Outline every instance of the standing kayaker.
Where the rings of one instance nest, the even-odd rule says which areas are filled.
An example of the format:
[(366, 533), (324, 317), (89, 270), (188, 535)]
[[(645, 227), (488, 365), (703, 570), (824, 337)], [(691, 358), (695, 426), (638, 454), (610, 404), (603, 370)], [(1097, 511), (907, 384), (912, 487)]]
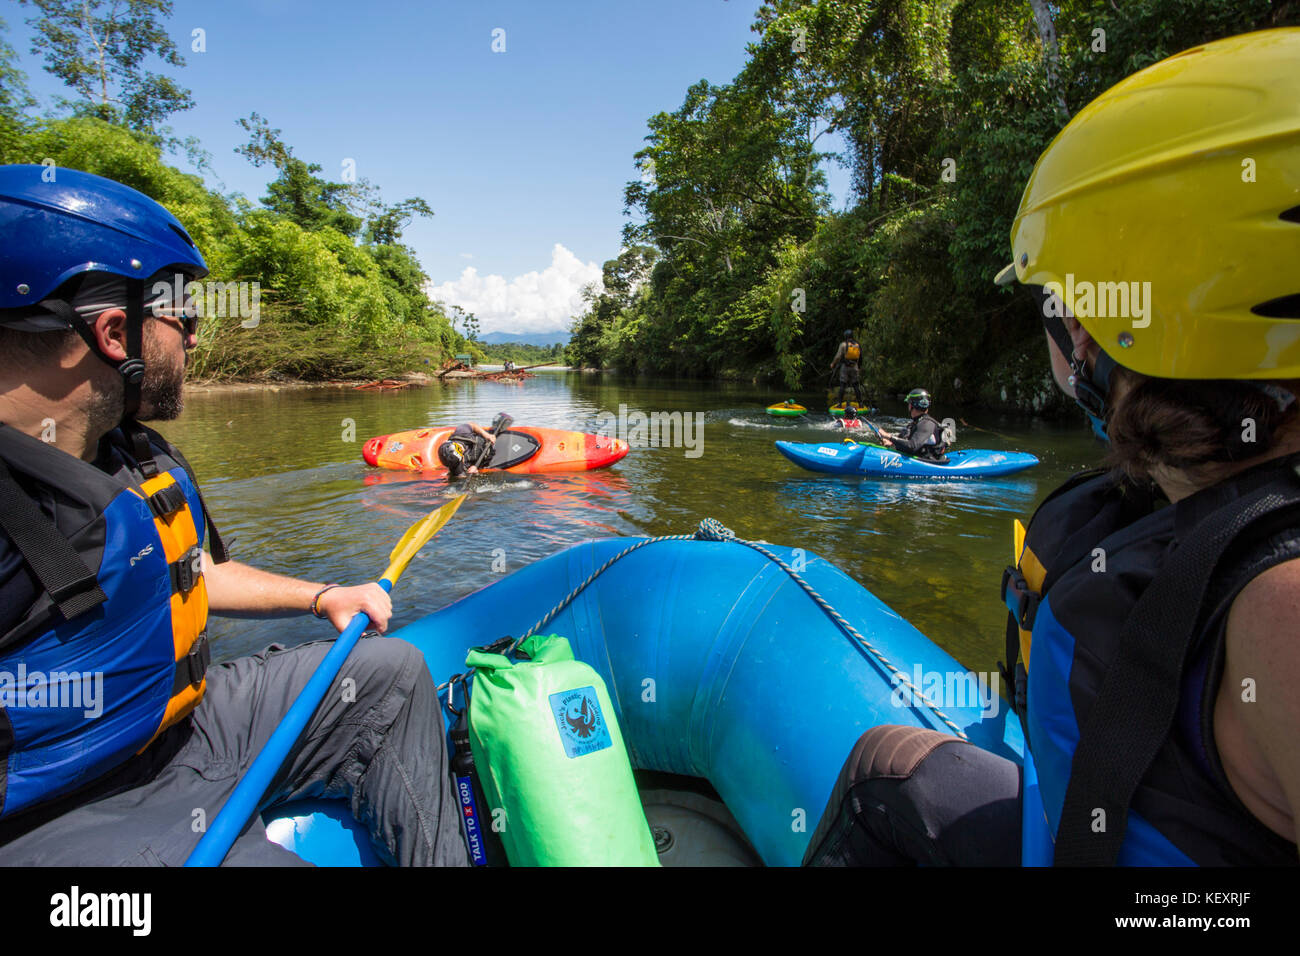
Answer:
[(490, 431), (475, 422), (460, 424), (438, 448), (439, 459), (448, 470), (448, 481), (469, 474), (477, 474), (479, 465), (488, 458), (488, 446), (495, 446), (496, 436)]
[(929, 414), (931, 399), (927, 390), (918, 388), (909, 392), (906, 399), (911, 420), (903, 432), (893, 436), (881, 436), (881, 443), (904, 454), (940, 464), (948, 463), (946, 452), (950, 442), (945, 439), (944, 426)]
[[(1072, 865), (1296, 865), (1300, 829), (1300, 628), (1300, 338), (1300, 182), (1300, 30), (1279, 28), (1208, 43), (1155, 64), (1121, 82), (1079, 112), (1039, 157), (1010, 233), (1013, 261), (996, 280), (1030, 287), (1041, 309), (1054, 379), (1110, 443), (1106, 467), (1075, 475), (1040, 504), (1001, 588), (1009, 613), (1005, 678), (1028, 741), (1024, 769), (952, 736), (917, 727), (874, 727), (855, 745), (809, 847), (805, 862)], [(1095, 283), (1132, 291), (1127, 310), (1095, 309)]]
[(830, 367), (832, 373), (839, 369), (839, 390), (835, 404), (844, 403), (846, 390), (852, 388), (855, 401), (859, 406), (864, 403), (860, 379), (861, 348), (852, 330), (846, 330)]
[[(172, 419), (181, 412), (183, 376), (198, 325), (190, 301), (172, 301), (170, 292), (208, 273), (203, 258), (179, 221), (152, 199), (123, 185), (72, 169), (0, 165), (0, 610), (0, 865), (181, 865), (333, 644), (325, 640), (208, 666), (207, 611), (241, 618), (313, 613), (341, 631), (360, 611), (382, 632), (392, 615), (390, 598), (376, 583), (353, 587), (288, 578), (231, 561), (209, 519), (194, 473), (177, 449), (138, 421)], [(467, 864), (456, 800), (449, 788), (439, 699), (420, 652), (402, 640), (365, 638), (353, 649), (339, 677), (287, 759), (262, 807), (320, 794), (348, 799), (382, 860), (404, 864)], [(231, 865), (293, 865), (304, 861), (269, 840), (255, 817), (225, 857)]]

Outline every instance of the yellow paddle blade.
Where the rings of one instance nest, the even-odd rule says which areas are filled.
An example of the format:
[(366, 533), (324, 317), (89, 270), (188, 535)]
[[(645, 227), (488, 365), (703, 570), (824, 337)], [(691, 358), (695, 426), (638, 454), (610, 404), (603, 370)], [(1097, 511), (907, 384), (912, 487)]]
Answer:
[(391, 582), (395, 583), (416, 553), (449, 521), (467, 497), (466, 493), (461, 495), (426, 516), (409, 528), (390, 553), (390, 564), (382, 576)]

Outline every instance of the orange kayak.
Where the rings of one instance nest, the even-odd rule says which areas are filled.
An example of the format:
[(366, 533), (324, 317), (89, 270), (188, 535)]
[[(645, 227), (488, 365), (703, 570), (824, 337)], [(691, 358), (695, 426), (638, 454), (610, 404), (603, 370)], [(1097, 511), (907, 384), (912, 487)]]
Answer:
[[(523, 426), (512, 426), (499, 434), (490, 461), (482, 465), (482, 470), (533, 473), (580, 471), (606, 467), (620, 460), (629, 450), (627, 443), (618, 439), (581, 432)], [(454, 426), (432, 426), (425, 428), (375, 437), (366, 442), (362, 451), (364, 460), (370, 465), (399, 470), (428, 471), (445, 471), (436, 450), (454, 431)]]

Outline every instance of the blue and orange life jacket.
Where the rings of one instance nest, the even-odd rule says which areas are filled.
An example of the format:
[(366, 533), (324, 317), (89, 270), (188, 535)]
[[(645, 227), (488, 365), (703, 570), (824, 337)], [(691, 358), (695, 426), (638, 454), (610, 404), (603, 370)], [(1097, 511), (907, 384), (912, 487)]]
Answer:
[[(1008, 659), (1028, 662), (1014, 668), (1015, 706), (1024, 723), (1027, 740), (1023, 863), (1034, 867), (1053, 864), (1063, 813), (1083, 729), (1095, 714), (1102, 683), (1118, 652), (1120, 636), (1133, 609), (1187, 531), (1207, 509), (1231, 507), (1235, 495), (1268, 481), (1282, 482), (1275, 472), (1256, 471), (1174, 505), (1164, 506), (1149, 492), (1110, 474), (1093, 471), (1072, 478), (1037, 509), (1022, 542), (1017, 541), (1017, 564), (1004, 574), (1003, 595), (1011, 614), (1008, 624)], [(1143, 775), (1130, 803), (1116, 863), (1127, 865), (1224, 865), (1297, 863), (1297, 846), (1268, 829), (1244, 808), (1226, 779), (1213, 740), (1213, 708), (1223, 671), (1226, 619), (1232, 600), (1257, 574), (1278, 563), (1300, 557), (1300, 522), (1288, 518), (1291, 527), (1273, 528), (1265, 538), (1239, 541), (1214, 573), (1189, 650), (1178, 689), (1178, 706), (1171, 730)], [(1293, 503), (1300, 497), (1300, 486), (1292, 474), (1288, 492)]]
[(205, 628), (208, 606), (201, 564), (205, 512), (195, 482), (177, 451), (155, 433), (144, 431), (154, 461), (142, 470), (119, 431), (100, 445), (115, 475), (5, 426), (0, 426), (0, 534), (19, 549), (39, 597), (0, 637), (0, 817), (4, 818), (83, 786), (147, 747), (162, 731), (186, 717), (203, 697), (209, 652)]

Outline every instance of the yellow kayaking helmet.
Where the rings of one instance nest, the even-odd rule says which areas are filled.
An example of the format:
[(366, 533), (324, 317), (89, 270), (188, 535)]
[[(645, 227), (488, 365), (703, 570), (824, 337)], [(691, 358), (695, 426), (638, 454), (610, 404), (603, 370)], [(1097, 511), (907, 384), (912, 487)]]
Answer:
[(997, 276), (999, 285), (1017, 281), (1053, 291), (1113, 361), (1146, 376), (1181, 379), (1259, 379), (1300, 377), (1300, 28), (1282, 28), (1232, 37), (1184, 51), (1124, 79), (1080, 111), (1041, 154), (1025, 190), (1011, 233), (1013, 262)]

